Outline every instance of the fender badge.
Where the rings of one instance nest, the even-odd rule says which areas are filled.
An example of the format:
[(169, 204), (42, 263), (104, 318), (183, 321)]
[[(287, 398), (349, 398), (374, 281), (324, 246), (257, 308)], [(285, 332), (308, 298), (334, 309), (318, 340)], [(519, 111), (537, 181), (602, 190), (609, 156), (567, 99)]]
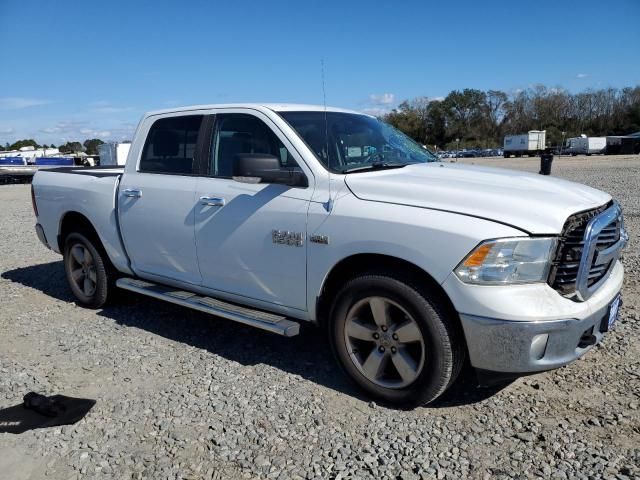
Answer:
[(330, 244), (329, 243), (329, 237), (325, 235), (311, 235), (309, 238), (310, 242), (315, 243), (326, 245)]

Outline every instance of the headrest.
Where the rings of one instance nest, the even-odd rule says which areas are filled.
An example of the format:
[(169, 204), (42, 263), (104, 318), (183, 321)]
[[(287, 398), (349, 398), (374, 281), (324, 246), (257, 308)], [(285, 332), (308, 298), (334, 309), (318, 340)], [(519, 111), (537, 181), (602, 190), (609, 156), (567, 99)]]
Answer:
[(154, 157), (170, 157), (177, 156), (179, 151), (180, 141), (179, 135), (174, 130), (160, 130), (155, 133), (153, 144)]

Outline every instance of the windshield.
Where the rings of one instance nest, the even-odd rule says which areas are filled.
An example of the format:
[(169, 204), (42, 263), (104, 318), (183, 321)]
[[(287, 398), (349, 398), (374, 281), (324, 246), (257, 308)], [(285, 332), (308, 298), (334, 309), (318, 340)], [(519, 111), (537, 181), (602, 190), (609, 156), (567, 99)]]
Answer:
[(397, 129), (375, 118), (360, 114), (317, 111), (313, 112), (278, 112), (303, 139), (323, 165), (330, 170), (337, 173), (348, 173), (352, 171), (361, 171), (378, 167), (400, 167), (409, 164), (439, 161), (437, 157)]

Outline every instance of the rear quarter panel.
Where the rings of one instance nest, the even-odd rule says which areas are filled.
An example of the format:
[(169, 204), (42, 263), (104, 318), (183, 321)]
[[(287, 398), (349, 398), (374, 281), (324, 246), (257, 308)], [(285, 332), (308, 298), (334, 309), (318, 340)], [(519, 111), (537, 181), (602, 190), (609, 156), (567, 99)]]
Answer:
[(125, 273), (131, 273), (128, 266), (128, 261), (121, 242), (116, 219), (116, 191), (120, 176), (110, 176), (96, 177), (84, 174), (80, 174), (39, 171), (33, 178), (33, 187), (39, 214), (38, 221), (42, 227), (52, 249), (58, 253), (62, 253), (57, 238), (59, 234), (63, 218), (68, 212), (76, 212), (85, 216), (91, 223), (97, 232), (114, 266)]

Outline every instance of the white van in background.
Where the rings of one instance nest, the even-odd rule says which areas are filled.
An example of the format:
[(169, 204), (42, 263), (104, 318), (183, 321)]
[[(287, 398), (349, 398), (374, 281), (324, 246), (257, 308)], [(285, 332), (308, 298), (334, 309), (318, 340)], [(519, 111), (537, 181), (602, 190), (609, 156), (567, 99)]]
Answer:
[(588, 137), (584, 134), (579, 137), (569, 138), (566, 144), (566, 152), (572, 155), (585, 154), (585, 155), (598, 154), (604, 154), (606, 149), (606, 137)]

